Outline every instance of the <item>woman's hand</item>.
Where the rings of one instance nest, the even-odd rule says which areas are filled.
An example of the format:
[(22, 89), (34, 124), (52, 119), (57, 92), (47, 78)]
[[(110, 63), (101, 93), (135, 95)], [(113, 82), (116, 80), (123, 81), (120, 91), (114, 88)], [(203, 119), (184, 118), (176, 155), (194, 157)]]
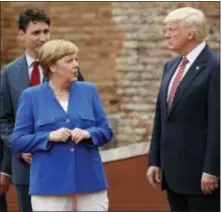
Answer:
[(65, 142), (70, 138), (71, 134), (71, 130), (70, 130), (66, 128), (61, 128), (55, 131), (50, 132), (49, 137), (49, 141), (52, 142)]
[(80, 142), (80, 141), (84, 139), (88, 139), (90, 138), (90, 134), (87, 130), (83, 130), (78, 128), (75, 128), (75, 129), (71, 131), (72, 141), (76, 143), (76, 144)]

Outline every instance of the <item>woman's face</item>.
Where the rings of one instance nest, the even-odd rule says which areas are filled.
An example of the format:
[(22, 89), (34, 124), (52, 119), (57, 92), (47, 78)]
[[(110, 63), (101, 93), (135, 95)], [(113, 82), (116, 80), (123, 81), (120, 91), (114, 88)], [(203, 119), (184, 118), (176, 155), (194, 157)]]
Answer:
[(55, 78), (59, 79), (64, 82), (69, 82), (71, 83), (77, 81), (78, 75), (79, 64), (77, 61), (77, 55), (67, 55), (69, 56), (65, 56), (58, 60), (51, 66), (51, 70)]

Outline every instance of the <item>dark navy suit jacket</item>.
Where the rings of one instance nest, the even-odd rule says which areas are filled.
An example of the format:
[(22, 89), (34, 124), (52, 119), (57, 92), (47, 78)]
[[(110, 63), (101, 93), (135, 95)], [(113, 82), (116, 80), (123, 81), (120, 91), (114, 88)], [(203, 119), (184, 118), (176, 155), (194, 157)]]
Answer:
[(1, 137), (0, 139), (0, 172), (10, 175), (11, 175), (11, 149), (6, 145), (2, 142)]
[(181, 82), (177, 90), (171, 110), (168, 112), (167, 98), (169, 83), (175, 71), (181, 60), (181, 57), (177, 57), (165, 64), (165, 66), (156, 106), (156, 111), (151, 144), (149, 154), (149, 165), (154, 165), (160, 167), (162, 171), (162, 177), (163, 181), (162, 185), (165, 189), (165, 179), (169, 189), (179, 193), (194, 194), (201, 193), (201, 177), (203, 172), (213, 175), (219, 176), (220, 172), (220, 63), (219, 58), (212, 53), (207, 45), (194, 62)]

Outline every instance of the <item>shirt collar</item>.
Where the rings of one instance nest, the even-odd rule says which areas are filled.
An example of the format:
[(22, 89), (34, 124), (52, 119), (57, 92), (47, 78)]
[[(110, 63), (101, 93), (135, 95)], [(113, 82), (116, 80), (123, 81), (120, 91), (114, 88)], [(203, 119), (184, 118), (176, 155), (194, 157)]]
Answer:
[(190, 63), (193, 63), (205, 47), (206, 46), (206, 42), (204, 41), (202, 42), (195, 48), (189, 53), (186, 55), (188, 56), (186, 56)]
[(26, 51), (25, 53), (28, 66), (29, 69), (32, 65), (35, 60), (36, 62), (36, 59), (35, 59), (29, 55), (28, 54)]

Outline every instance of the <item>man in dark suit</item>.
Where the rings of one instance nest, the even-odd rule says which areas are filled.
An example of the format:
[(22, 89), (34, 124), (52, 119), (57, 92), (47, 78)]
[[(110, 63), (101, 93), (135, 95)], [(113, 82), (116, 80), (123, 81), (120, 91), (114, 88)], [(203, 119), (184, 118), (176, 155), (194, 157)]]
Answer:
[(9, 187), (11, 183), (11, 152), (10, 148), (5, 145), (4, 144), (0, 137), (0, 211), (3, 212), (7, 212), (7, 208), (6, 195), (8, 191)]
[(152, 186), (156, 187), (161, 185), (162, 189), (166, 189), (169, 204), (172, 211), (219, 211), (220, 194), (219, 189), (220, 163), (220, 75), (220, 63), (219, 59), (211, 50), (208, 46), (205, 41), (207, 37), (206, 26), (206, 19), (203, 13), (199, 10), (187, 7), (174, 10), (164, 19), (165, 27), (165, 36), (169, 43), (169, 48), (180, 55), (165, 63), (164, 71), (156, 105), (156, 111), (151, 144), (149, 154), (149, 167), (147, 173), (148, 180)]
[[(38, 64), (37, 53), (39, 49), (46, 41), (50, 39), (50, 28), (51, 22), (50, 18), (43, 10), (35, 8), (28, 8), (21, 13), (18, 21), (20, 37), (24, 43), (25, 49), (25, 54), (11, 63), (5, 66), (1, 74), (1, 84), (2, 108), (1, 117), (0, 115), (1, 133), (3, 142), (9, 146), (11, 146), (11, 137), (13, 130), (17, 106), (20, 95), (23, 90), (28, 87), (38, 85), (44, 80), (42, 67)], [(30, 197), (28, 194), (29, 186), (29, 175), (31, 159), (31, 154), (27, 153), (18, 154), (12, 153), (12, 180), (16, 188), (20, 212), (28, 212), (32, 211)], [(78, 80), (84, 80), (80, 72), (78, 74)]]

